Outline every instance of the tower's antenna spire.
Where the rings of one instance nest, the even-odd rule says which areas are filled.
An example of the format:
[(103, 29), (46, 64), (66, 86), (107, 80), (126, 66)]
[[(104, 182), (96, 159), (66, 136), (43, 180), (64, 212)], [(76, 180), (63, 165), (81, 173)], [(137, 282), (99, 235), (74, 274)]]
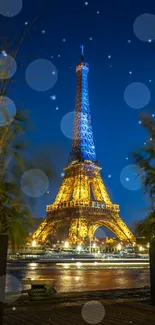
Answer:
[(81, 61), (84, 61), (84, 50), (85, 46), (83, 45), (80, 46), (81, 50)]

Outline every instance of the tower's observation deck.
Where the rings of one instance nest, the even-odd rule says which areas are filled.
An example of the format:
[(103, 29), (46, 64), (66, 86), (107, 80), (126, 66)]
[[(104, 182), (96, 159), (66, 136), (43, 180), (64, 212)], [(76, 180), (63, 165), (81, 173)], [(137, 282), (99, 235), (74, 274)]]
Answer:
[(33, 236), (34, 239), (44, 242), (51, 233), (54, 234), (59, 226), (65, 223), (69, 223), (69, 240), (73, 243), (82, 243), (87, 236), (92, 238), (97, 227), (102, 226), (108, 227), (120, 240), (128, 242), (134, 242), (135, 238), (119, 215), (119, 206), (112, 203), (102, 179), (100, 173), (101, 168), (98, 166), (97, 162), (92, 129), (90, 109), (88, 89), (88, 80), (89, 64), (84, 62), (84, 48), (82, 45), (82, 54), (80, 63), (76, 66), (77, 80), (76, 101), (74, 119), (74, 124), (72, 142), (69, 164), (64, 170), (65, 174), (60, 188), (53, 204), (47, 206), (46, 210), (48, 214), (46, 218)]

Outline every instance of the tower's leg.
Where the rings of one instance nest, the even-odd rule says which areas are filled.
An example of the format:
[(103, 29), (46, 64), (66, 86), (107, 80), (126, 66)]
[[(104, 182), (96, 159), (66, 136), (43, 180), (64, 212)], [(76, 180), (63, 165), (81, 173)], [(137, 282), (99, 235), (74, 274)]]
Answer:
[(45, 218), (45, 219), (40, 225), (33, 235), (32, 238), (33, 240), (37, 240), (41, 238), (42, 234), (47, 227), (48, 223), (47, 222), (47, 218)]
[(90, 254), (92, 251), (92, 247), (93, 239), (95, 231), (98, 227), (98, 225), (96, 228), (95, 224), (91, 224), (90, 226), (89, 224), (88, 231), (89, 245), (89, 250)]
[(134, 236), (131, 232), (128, 227), (124, 222), (119, 215), (113, 215), (112, 218), (113, 216), (114, 224), (114, 228), (117, 228), (117, 232), (120, 233), (120, 236), (117, 236), (122, 240), (130, 243), (134, 243), (136, 240)]
[(32, 239), (37, 241), (39, 243), (45, 244), (47, 242), (48, 238), (50, 235), (55, 236), (57, 229), (61, 226), (62, 222), (60, 219), (60, 221), (52, 220), (47, 220), (47, 218), (46, 218), (39, 227), (38, 229), (33, 235)]
[(87, 237), (88, 233), (88, 223), (86, 219), (82, 218), (76, 218), (71, 221), (69, 232), (69, 242), (73, 244), (80, 244), (84, 243), (84, 239)]

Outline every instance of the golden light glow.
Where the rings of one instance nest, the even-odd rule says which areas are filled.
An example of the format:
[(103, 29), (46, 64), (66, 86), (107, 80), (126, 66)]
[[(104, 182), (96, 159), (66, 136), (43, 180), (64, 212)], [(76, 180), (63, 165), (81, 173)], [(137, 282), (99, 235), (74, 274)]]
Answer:
[(42, 243), (46, 242), (48, 235), (54, 234), (59, 226), (67, 219), (69, 215), (74, 216), (70, 219), (69, 236), (69, 242), (73, 244), (82, 245), (87, 236), (92, 239), (97, 228), (101, 226), (105, 226), (113, 232), (121, 242), (130, 243), (135, 243), (135, 238), (127, 226), (119, 216), (119, 206), (115, 204), (112, 204), (101, 177), (100, 172), (101, 168), (100, 168), (90, 161), (80, 162), (71, 163), (68, 167), (65, 168), (65, 176), (54, 203), (47, 206), (47, 217), (40, 226), (33, 236), (33, 238)]
[(76, 262), (76, 264), (79, 268), (82, 264), (81, 262)]
[[(135, 262), (135, 260), (134, 258), (134, 262), (121, 262), (120, 264), (120, 260), (119, 258), (119, 262), (109, 262), (111, 263), (106, 262), (102, 263), (102, 262), (97, 264), (100, 266), (100, 265), (107, 266), (117, 266), (121, 268), (128, 265), (129, 266), (131, 267), (129, 268), (141, 268), (143, 266), (149, 266), (149, 262), (142, 262), (140, 259), (140, 262)], [(67, 268), (70, 267), (74, 266), (72, 265), (79, 267), (84, 264), (84, 266), (92, 266), (90, 265), (94, 266), (95, 263), (94, 262), (84, 263), (83, 264), (79, 262), (75, 263), (76, 264), (72, 263), (66, 263), (68, 264), (61, 263), (57, 263), (56, 265), (64, 267), (66, 267), (67, 264)]]
[(37, 244), (36, 240), (33, 240), (32, 243), (32, 247), (36, 247)]
[(77, 247), (77, 251), (80, 252), (82, 250), (82, 246), (78, 245)]
[[(33, 236), (33, 238), (42, 243), (45, 243), (49, 234), (53, 234), (54, 235), (59, 226), (67, 219), (69, 215), (74, 216), (70, 219), (69, 236), (69, 242), (73, 244), (83, 245), (84, 241), (87, 236), (92, 239), (97, 228), (101, 226), (104, 226), (111, 230), (121, 242), (130, 243), (135, 243), (135, 238), (127, 226), (119, 216), (119, 206), (115, 204), (112, 204), (101, 177), (100, 172), (101, 168), (97, 166), (91, 161), (86, 161), (84, 162), (78, 162), (72, 163), (67, 167), (65, 169), (65, 175), (54, 203), (47, 206), (47, 217), (40, 226)], [(74, 218), (76, 214), (77, 218)]]
[(64, 244), (64, 246), (66, 249), (69, 248), (69, 243), (66, 241)]
[(142, 246), (139, 246), (139, 251), (143, 251), (144, 250)]
[(82, 246), (86, 238), (93, 239), (95, 230), (100, 226), (104, 226), (108, 228), (119, 238), (120, 242), (130, 243), (131, 244), (135, 242), (135, 238), (127, 226), (119, 216), (119, 206), (112, 203), (100, 174), (101, 169), (96, 161), (96, 157), (92, 131), (91, 126), (91, 115), (89, 111), (88, 89), (87, 78), (86, 76), (89, 70), (88, 64), (83, 62), (77, 65), (77, 73), (78, 77), (76, 103), (74, 122), (72, 146), (69, 165), (64, 170), (64, 177), (57, 195), (53, 204), (48, 205), (46, 209), (48, 215), (33, 236), (34, 239), (42, 243), (48, 242), (49, 235), (54, 236), (58, 228), (64, 224), (69, 222), (69, 243)]
[(120, 251), (122, 248), (121, 244), (120, 243), (117, 245), (117, 249)]

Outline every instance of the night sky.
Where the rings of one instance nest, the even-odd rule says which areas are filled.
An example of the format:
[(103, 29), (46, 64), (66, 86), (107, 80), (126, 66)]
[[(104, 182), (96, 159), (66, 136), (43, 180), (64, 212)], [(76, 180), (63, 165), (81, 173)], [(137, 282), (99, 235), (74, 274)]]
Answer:
[[(8, 17), (4, 17), (4, 6), (0, 3), (0, 17), (1, 35), (7, 38), (15, 44), (32, 21), (37, 17), (36, 21), (29, 31), (22, 45), (16, 60), (18, 68), (14, 77), (18, 85), (9, 97), (16, 103), (23, 102), (24, 106), (30, 111), (30, 115), (34, 128), (27, 135), (32, 148), (43, 146), (50, 150), (59, 176), (50, 189), (50, 194), (38, 199), (38, 204), (35, 213), (37, 217), (45, 217), (45, 205), (52, 202), (62, 180), (61, 174), (68, 161), (71, 140), (63, 134), (70, 134), (71, 126), (71, 114), (65, 115), (74, 110), (76, 89), (76, 77), (75, 66), (80, 60), (80, 45), (85, 44), (85, 60), (90, 64), (89, 81), (89, 93), (91, 108), (93, 130), (97, 155), (105, 184), (113, 202), (120, 205), (121, 216), (131, 227), (135, 220), (142, 219), (146, 213), (148, 203), (144, 195), (134, 169), (131, 170), (130, 165), (134, 163), (132, 156), (132, 152), (143, 145), (145, 141), (151, 141), (148, 137), (140, 123), (140, 114), (143, 110), (153, 114), (155, 98), (154, 92), (155, 70), (155, 43), (155, 8), (154, 1), (116, 1), (90, 0), (86, 1), (56, 0), (23, 0), (23, 7), (17, 15), (10, 17), (12, 9), (8, 10)], [(40, 68), (29, 66), (36, 59), (47, 60), (53, 63), (53, 75), (47, 73), (47, 84), (51, 84), (51, 89), (37, 91), (28, 85), (26, 77), (30, 73), (35, 74), (44, 70), (42, 65), (50, 62), (41, 61)], [(20, 0), (14, 0), (14, 6), (18, 8)], [(36, 87), (43, 87), (43, 82), (38, 85), (36, 80)], [(20, 63), (24, 63), (23, 67), (18, 71)], [(9, 51), (7, 44), (3, 51)]]

